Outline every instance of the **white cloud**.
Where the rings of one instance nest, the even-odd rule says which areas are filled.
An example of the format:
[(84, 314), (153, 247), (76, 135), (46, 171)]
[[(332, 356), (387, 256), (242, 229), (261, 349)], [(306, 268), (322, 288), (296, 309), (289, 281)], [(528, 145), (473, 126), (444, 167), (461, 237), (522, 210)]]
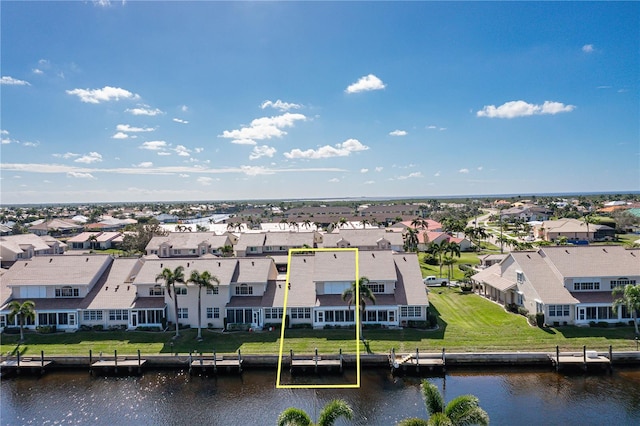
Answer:
[(78, 96), (82, 102), (96, 104), (108, 101), (126, 99), (136, 100), (140, 98), (140, 96), (124, 89), (106, 86), (101, 89), (75, 89), (66, 91), (67, 94)]
[(184, 146), (182, 145), (177, 145), (175, 149), (174, 150), (177, 154), (179, 156), (186, 156), (186, 157), (190, 156), (190, 152), (192, 152)]
[(265, 145), (261, 145), (263, 146), (256, 146), (254, 147), (252, 152), (249, 157), (250, 160), (253, 160), (258, 159), (262, 157), (267, 157), (272, 158), (275, 153), (277, 152), (275, 148)]
[(32, 71), (34, 74), (41, 75), (45, 73), (41, 70), (37, 68), (32, 69)]
[(37, 147), (41, 144), (38, 142), (34, 142), (26, 141), (22, 143), (23, 146), (32, 147)]
[(328, 182), (333, 183), (339, 183), (340, 181), (340, 179), (336, 178), (331, 178), (333, 179), (329, 179)]
[(292, 127), (296, 121), (305, 121), (306, 117), (302, 114), (285, 113), (279, 116), (258, 118), (253, 120), (249, 126), (234, 130), (225, 130), (219, 137), (229, 139), (233, 139), (232, 143), (238, 144), (255, 145), (257, 140), (270, 139), (274, 137), (282, 137), (288, 133), (282, 129), (288, 127)]
[(139, 105), (137, 108), (127, 109), (125, 111), (137, 116), (139, 115), (150, 116), (155, 116), (160, 115), (165, 113), (161, 110), (157, 108), (153, 109), (147, 105)]
[(195, 149), (194, 147), (194, 152), (196, 153), (200, 153), (204, 151), (204, 148), (200, 147), (196, 147)]
[(87, 173), (70, 171), (71, 172), (67, 172), (67, 177), (79, 178), (86, 179), (95, 179), (95, 178), (91, 173)]
[(441, 172), (439, 171), (437, 171), (434, 175), (435, 177), (439, 177)]
[(68, 152), (64, 153), (66, 154), (61, 154), (55, 153), (51, 155), (56, 158), (60, 158), (67, 159), (71, 158), (78, 157), (81, 155), (79, 154)]
[(129, 135), (125, 133), (121, 132), (118, 132), (111, 137), (114, 139), (125, 139), (129, 138)]
[(363, 168), (359, 171), (364, 174), (364, 173), (368, 173), (369, 169), (365, 168)]
[(180, 108), (181, 111), (183, 112), (187, 112), (189, 110), (188, 106), (184, 105), (183, 104)]
[(74, 160), (76, 162), (88, 164), (94, 163), (103, 161), (102, 160), (102, 155), (96, 152), (91, 152), (88, 154), (80, 157)]
[(404, 180), (412, 178), (421, 178), (423, 177), (422, 172), (413, 172), (408, 175), (404, 176), (400, 176), (396, 178), (399, 180)]
[(345, 92), (350, 93), (356, 93), (365, 91), (380, 90), (385, 88), (386, 86), (379, 78), (372, 74), (368, 75), (360, 78), (357, 82), (350, 85), (345, 90)]
[(133, 127), (127, 124), (119, 124), (116, 126), (116, 130), (120, 132), (134, 133), (139, 132), (151, 132), (156, 130), (155, 128), (149, 127)]
[(30, 83), (26, 81), (13, 78), (14, 77), (6, 76), (2, 76), (0, 79), (0, 84), (3, 85), (9, 85), (30, 86)]
[(593, 44), (587, 44), (582, 46), (582, 51), (585, 53), (591, 53), (595, 51)]
[(199, 177), (195, 180), (199, 183), (204, 186), (209, 186), (213, 182), (213, 178), (209, 177)]
[(169, 153), (171, 152), (165, 151), (158, 150), (157, 155), (162, 156), (170, 156), (173, 154)]
[(563, 112), (570, 112), (575, 109), (575, 105), (566, 105), (560, 102), (546, 101), (541, 105), (528, 103), (519, 99), (518, 101), (511, 101), (497, 107), (493, 105), (484, 106), (482, 110), (477, 111), (477, 117), (500, 118), (511, 118), (535, 115), (551, 115)]
[(406, 136), (407, 134), (407, 132), (403, 130), (395, 130), (391, 132), (390, 131), (389, 135), (394, 136)]
[(249, 176), (266, 175), (275, 173), (273, 171), (265, 168), (261, 166), (241, 166), (240, 168), (242, 172)]
[(433, 125), (429, 125), (428, 127), (427, 125), (427, 129), (437, 129), (437, 126)]
[(318, 159), (334, 157), (343, 157), (351, 155), (351, 153), (361, 151), (367, 150), (370, 148), (364, 145), (356, 139), (350, 139), (342, 143), (339, 143), (334, 146), (326, 145), (321, 147), (316, 150), (312, 149), (308, 149), (304, 151), (296, 148), (284, 154), (286, 158), (293, 159), (299, 158), (312, 159)]
[(437, 130), (442, 131), (444, 131), (448, 129), (446, 127), (442, 127)]
[(478, 172), (479, 171), (482, 171), (483, 170), (483, 166), (481, 166), (477, 167)]
[(142, 162), (136, 165), (133, 166), (135, 167), (148, 168), (153, 166), (153, 163), (148, 161), (146, 162)]
[(167, 147), (167, 143), (164, 141), (148, 141), (143, 143), (140, 147), (142, 149), (157, 151), (165, 149)]
[(379, 166), (375, 168), (376, 173), (377, 172), (381, 172), (384, 168), (385, 167)]
[(260, 106), (261, 110), (269, 107), (283, 111), (287, 111), (293, 109), (298, 109), (303, 106), (299, 104), (291, 103), (284, 102), (279, 99), (277, 101), (273, 102), (269, 100), (263, 102)]
[(188, 124), (189, 122), (189, 121), (177, 118), (176, 118), (171, 119), (175, 122), (182, 124)]
[(459, 173), (466, 174), (470, 173), (468, 172), (470, 171), (466, 168), (463, 168), (459, 170)]
[(3, 129), (1, 130), (0, 131), (0, 135), (8, 135), (9, 133), (9, 131)]
[(191, 176), (189, 174), (181, 173), (180, 172), (179, 177), (183, 178), (187, 178)]
[(367, 181), (365, 181), (364, 184), (367, 185), (375, 184), (375, 181), (371, 180)]

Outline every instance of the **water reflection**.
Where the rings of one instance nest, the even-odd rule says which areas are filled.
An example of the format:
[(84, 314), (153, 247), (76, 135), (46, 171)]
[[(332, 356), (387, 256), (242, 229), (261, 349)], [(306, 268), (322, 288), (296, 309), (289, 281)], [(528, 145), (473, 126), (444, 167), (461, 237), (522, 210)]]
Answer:
[[(392, 425), (401, 419), (409, 417), (426, 417), (426, 412), (419, 388), (420, 377), (392, 377), (387, 370), (367, 370), (362, 372), (361, 389), (275, 389), (275, 371), (249, 371), (240, 376), (191, 377), (184, 372), (165, 371), (147, 372), (141, 377), (91, 377), (85, 372), (52, 372), (40, 378), (23, 376), (0, 383), (0, 422), (4, 425), (29, 424), (75, 424), (116, 425), (125, 424), (150, 425), (154, 424), (263, 425), (275, 424), (278, 414), (287, 407), (293, 406), (304, 409), (315, 418), (324, 404), (334, 398), (343, 398), (353, 406), (357, 425)], [(455, 372), (444, 377), (429, 377), (444, 393), (446, 402), (467, 392), (478, 395), (481, 405), (490, 415), (492, 424), (568, 424), (595, 425), (609, 423), (620, 425), (640, 424), (640, 370), (618, 370), (611, 375), (569, 376), (546, 371)], [(335, 383), (335, 377), (329, 376), (317, 380)]]

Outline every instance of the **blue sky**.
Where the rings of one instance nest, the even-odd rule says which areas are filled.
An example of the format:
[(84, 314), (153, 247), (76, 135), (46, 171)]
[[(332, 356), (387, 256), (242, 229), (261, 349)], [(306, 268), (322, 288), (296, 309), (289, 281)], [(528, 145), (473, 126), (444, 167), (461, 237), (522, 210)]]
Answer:
[(640, 190), (639, 2), (616, 3), (372, 2), (1, 2), (1, 202), (5, 204), (74, 202), (266, 199), (281, 198), (419, 196)]

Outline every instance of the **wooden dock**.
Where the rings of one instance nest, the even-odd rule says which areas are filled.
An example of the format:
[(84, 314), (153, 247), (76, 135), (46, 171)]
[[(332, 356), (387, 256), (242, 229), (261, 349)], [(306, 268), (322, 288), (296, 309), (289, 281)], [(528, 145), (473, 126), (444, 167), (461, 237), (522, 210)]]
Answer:
[(23, 357), (18, 353), (14, 359), (8, 358), (0, 363), (0, 369), (2, 372), (2, 376), (9, 375), (14, 373), (19, 374), (24, 371), (31, 373), (35, 373), (44, 374), (47, 367), (48, 367), (54, 362), (44, 359), (44, 352), (41, 352), (40, 358)]
[(326, 372), (335, 371), (342, 373), (343, 369), (344, 359), (343, 361), (342, 351), (339, 352), (338, 358), (324, 358), (318, 355), (317, 348), (314, 355), (310, 357), (308, 356), (294, 356), (293, 351), (290, 349), (290, 370), (291, 374), (298, 372), (314, 371), (316, 374), (321, 370)]
[(561, 353), (557, 345), (555, 354), (549, 354), (549, 357), (557, 372), (563, 367), (576, 368), (582, 369), (585, 373), (592, 367), (598, 366), (599, 367), (611, 370), (612, 348), (609, 348), (609, 357), (600, 355), (595, 351), (587, 351), (584, 345), (582, 353)]
[(238, 373), (242, 373), (243, 358), (239, 349), (237, 357), (229, 357), (222, 355), (217, 355), (215, 351), (214, 351), (212, 356), (206, 356), (200, 353), (200, 355), (195, 357), (190, 353), (189, 356), (189, 373), (193, 374), (194, 371), (198, 371), (202, 374), (209, 372), (218, 373), (220, 369), (221, 369), (227, 372), (238, 371)]
[(114, 351), (114, 357), (104, 358), (101, 352), (98, 361), (93, 361), (92, 353), (90, 350), (90, 359), (89, 363), (90, 367), (90, 371), (92, 374), (96, 370), (104, 374), (112, 372), (115, 374), (121, 373), (134, 374), (141, 374), (143, 368), (147, 361), (141, 358), (139, 349), (137, 358), (118, 357), (117, 351)]
[(446, 364), (445, 350), (443, 349), (442, 353), (420, 353), (418, 348), (414, 353), (406, 354), (396, 354), (394, 349), (392, 349), (388, 359), (393, 373), (404, 372), (420, 372), (420, 370), (433, 371), (440, 371), (444, 372)]

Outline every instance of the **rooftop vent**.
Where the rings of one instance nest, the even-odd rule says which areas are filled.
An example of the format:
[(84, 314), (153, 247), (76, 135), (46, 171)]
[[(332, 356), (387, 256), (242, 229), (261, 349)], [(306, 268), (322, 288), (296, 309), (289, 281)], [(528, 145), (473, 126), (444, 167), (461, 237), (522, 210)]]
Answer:
[(565, 251), (567, 254), (571, 254), (570, 253), (566, 248)]
[(187, 262), (187, 268), (189, 268), (190, 264), (191, 263)]
[(53, 258), (50, 258), (49, 261), (50, 264), (53, 260)]
[(608, 253), (606, 249), (605, 248), (601, 249), (604, 251), (602, 252)]

